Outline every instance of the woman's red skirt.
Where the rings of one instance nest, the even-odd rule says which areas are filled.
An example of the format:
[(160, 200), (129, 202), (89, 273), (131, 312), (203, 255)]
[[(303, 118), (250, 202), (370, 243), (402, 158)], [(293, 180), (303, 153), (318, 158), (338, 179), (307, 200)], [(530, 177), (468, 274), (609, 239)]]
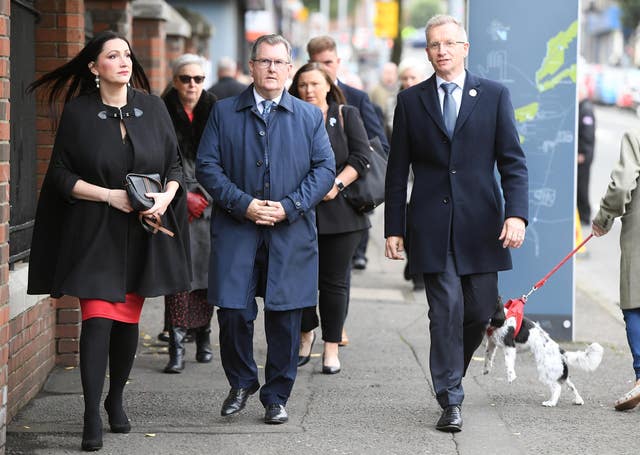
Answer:
[(139, 323), (141, 313), (144, 300), (144, 298), (134, 293), (127, 293), (125, 297), (125, 302), (109, 302), (104, 300), (94, 299), (80, 299), (81, 312), (83, 321), (92, 318), (104, 318), (126, 323), (131, 323), (135, 324)]

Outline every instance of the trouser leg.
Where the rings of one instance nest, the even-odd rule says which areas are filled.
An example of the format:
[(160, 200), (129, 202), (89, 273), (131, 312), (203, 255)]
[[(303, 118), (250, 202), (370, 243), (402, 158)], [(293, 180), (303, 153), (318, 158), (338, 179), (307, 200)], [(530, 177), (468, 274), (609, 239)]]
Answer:
[(640, 308), (634, 308), (636, 309), (623, 310), (623, 314), (624, 318), (628, 343), (631, 351), (633, 362), (633, 366), (636, 376), (636, 380), (640, 379)]
[(361, 231), (356, 231), (351, 233), (319, 236), (319, 303), (320, 319), (322, 327), (322, 339), (325, 341), (339, 343), (342, 339), (342, 331), (347, 313), (349, 298), (351, 259), (361, 237)]
[(298, 352), (300, 340), (300, 325), (302, 313), (301, 309), (282, 311), (265, 311), (264, 315), (267, 346), (267, 356), (265, 368), (265, 383), (260, 390), (260, 400), (265, 407), (270, 404), (279, 404), (286, 405), (295, 381), (297, 372)]
[[(231, 388), (247, 388), (258, 382), (258, 370), (253, 355), (253, 345), (254, 323), (257, 316), (257, 305), (254, 299), (245, 309), (232, 309), (222, 308), (218, 309), (219, 338), (221, 362)], [(296, 362), (298, 345), (296, 343)]]

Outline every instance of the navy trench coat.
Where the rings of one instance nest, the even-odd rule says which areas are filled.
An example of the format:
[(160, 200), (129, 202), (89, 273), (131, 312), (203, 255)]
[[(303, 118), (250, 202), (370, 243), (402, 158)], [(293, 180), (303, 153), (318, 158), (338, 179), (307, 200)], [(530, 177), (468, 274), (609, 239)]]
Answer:
[[(318, 267), (318, 252), (315, 207), (332, 187), (335, 176), (335, 161), (320, 109), (292, 96), (285, 91), (267, 126), (256, 108), (251, 86), (238, 96), (219, 101), (213, 108), (199, 145), (196, 168), (196, 177), (215, 202), (210, 231), (212, 236), (208, 302), (223, 308), (242, 309), (253, 297), (251, 282), (257, 248), (262, 237), (268, 250), (268, 268), (265, 292), (265, 309), (283, 311), (313, 306), (317, 303)], [(288, 218), (272, 227), (258, 226), (244, 216), (253, 198), (281, 202)]]

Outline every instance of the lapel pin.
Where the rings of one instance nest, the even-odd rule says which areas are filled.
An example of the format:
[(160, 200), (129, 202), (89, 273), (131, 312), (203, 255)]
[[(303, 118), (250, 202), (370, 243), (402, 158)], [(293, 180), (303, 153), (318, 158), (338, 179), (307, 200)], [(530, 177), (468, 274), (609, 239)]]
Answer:
[(476, 89), (471, 89), (469, 90), (469, 94), (471, 97), (475, 97), (476, 96), (478, 92), (477, 93)]

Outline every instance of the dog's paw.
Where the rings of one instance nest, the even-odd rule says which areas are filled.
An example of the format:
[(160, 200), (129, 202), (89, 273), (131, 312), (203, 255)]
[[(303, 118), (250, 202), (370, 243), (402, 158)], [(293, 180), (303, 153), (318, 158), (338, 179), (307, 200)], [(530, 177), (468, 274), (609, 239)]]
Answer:
[(512, 383), (517, 377), (515, 373), (516, 372), (507, 372), (507, 379), (509, 383)]
[(551, 400), (550, 400), (542, 403), (543, 406), (548, 407), (555, 407), (557, 403)]
[(485, 368), (483, 371), (483, 374), (486, 375), (490, 373), (490, 369), (489, 368)]
[(574, 399), (573, 403), (576, 405), (582, 405), (584, 404), (584, 400), (580, 397), (578, 397)]

